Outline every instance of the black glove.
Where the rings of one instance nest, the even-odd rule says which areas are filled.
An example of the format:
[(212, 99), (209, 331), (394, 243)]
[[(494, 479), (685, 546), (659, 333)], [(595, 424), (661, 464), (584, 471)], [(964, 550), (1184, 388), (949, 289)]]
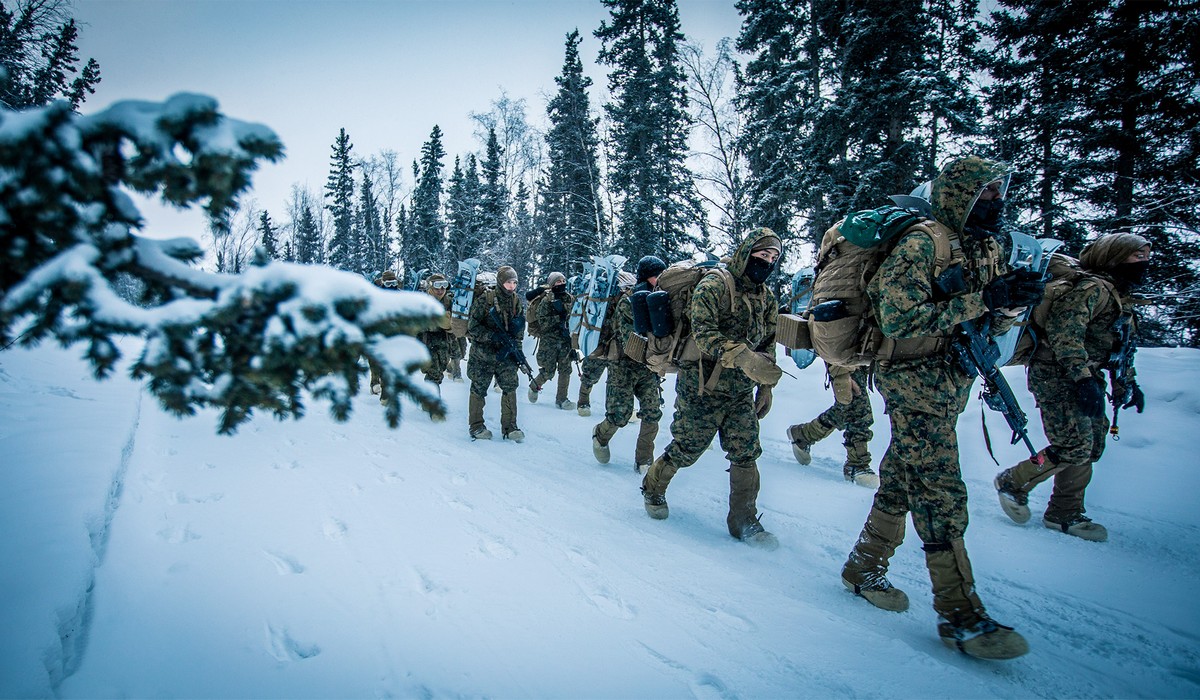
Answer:
[(1099, 381), (1092, 377), (1089, 377), (1075, 381), (1075, 389), (1077, 405), (1080, 411), (1089, 418), (1096, 418), (1102, 416), (1104, 411), (1104, 392)]
[(1037, 305), (1044, 295), (1045, 283), (1038, 272), (1027, 270), (1015, 270), (991, 281), (982, 291), (984, 304), (992, 311), (1004, 308), (1013, 308)]
[(515, 338), (520, 336), (524, 331), (526, 324), (526, 320), (524, 314), (519, 314), (514, 316), (509, 325), (509, 334)]
[(1128, 399), (1121, 407), (1127, 409), (1134, 406), (1139, 414), (1144, 411), (1145, 403), (1145, 395), (1136, 382), (1131, 382), (1131, 391)]
[(557, 298), (551, 302), (552, 311), (559, 316), (564, 316), (567, 314), (564, 302), (561, 298)]

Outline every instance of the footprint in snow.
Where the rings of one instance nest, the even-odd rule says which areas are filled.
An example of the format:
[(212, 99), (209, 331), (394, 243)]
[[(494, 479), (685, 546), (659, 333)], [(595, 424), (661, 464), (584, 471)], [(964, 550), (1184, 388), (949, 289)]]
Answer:
[(265, 550), (263, 550), (263, 554), (276, 568), (279, 575), (302, 574), (306, 568), (291, 557), (281, 554)]
[(482, 553), (497, 559), (511, 559), (517, 554), (501, 540), (497, 538), (485, 537), (479, 543), (479, 551)]
[(186, 525), (181, 527), (171, 527), (165, 528), (157, 533), (158, 537), (169, 544), (180, 544), (200, 539), (200, 536), (194, 533)]
[(733, 613), (716, 608), (710, 607), (706, 610), (712, 614), (720, 621), (724, 624), (730, 627), (741, 631), (752, 632), (757, 629), (755, 625), (747, 619)]
[(315, 657), (321, 653), (320, 647), (314, 644), (303, 644), (292, 638), (286, 629), (276, 628), (268, 623), (266, 627), (267, 643), (267, 650), (273, 657), (282, 662), (293, 662)]
[(346, 535), (347, 531), (347, 527), (345, 523), (335, 518), (328, 518), (323, 525), (323, 533), (326, 538), (331, 541), (335, 541), (343, 539)]

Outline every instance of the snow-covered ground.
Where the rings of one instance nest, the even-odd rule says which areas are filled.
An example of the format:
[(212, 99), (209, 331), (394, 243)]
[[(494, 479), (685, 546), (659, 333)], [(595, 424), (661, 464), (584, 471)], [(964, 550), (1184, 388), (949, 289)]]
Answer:
[[(465, 426), (466, 384), (444, 384), (450, 419), (437, 425), (411, 405), (400, 430), (387, 430), (375, 396), (359, 396), (350, 422), (336, 424), (317, 403), (299, 423), (257, 417), (232, 437), (215, 436), (216, 413), (176, 420), (123, 376), (96, 383), (75, 351), (44, 347), (0, 354), (0, 696), (61, 697), (864, 697), (1193, 697), (1200, 695), (1200, 508), (1200, 466), (1195, 443), (1200, 414), (1200, 351), (1140, 351), (1139, 377), (1149, 400), (1146, 414), (1123, 413), (1121, 441), (1110, 442), (1089, 493), (1089, 515), (1110, 529), (1109, 543), (1087, 543), (1031, 524), (1015, 526), (999, 511), (990, 482), (997, 469), (984, 451), (976, 400), (960, 420), (960, 437), (972, 519), (967, 540), (980, 592), (992, 615), (1026, 635), (1033, 651), (1015, 662), (986, 663), (965, 657), (938, 642), (920, 545), (913, 531), (894, 559), (891, 580), (911, 594), (913, 609), (899, 615), (878, 610), (843, 590), (837, 573), (869, 509), (871, 492), (841, 480), (841, 441), (834, 437), (816, 446), (813, 466), (796, 465), (785, 437), (786, 425), (813, 417), (831, 401), (816, 367), (783, 379), (763, 428), (761, 512), (783, 546), (770, 553), (733, 541), (725, 531), (727, 480), (723, 455), (716, 448), (672, 482), (670, 520), (653, 522), (643, 511), (632, 456), (636, 425), (617, 434), (611, 465), (598, 465), (589, 450), (592, 419), (520, 398), (519, 419), (526, 443), (470, 442)], [(1023, 449), (1006, 445), (1002, 417), (988, 414), (1001, 463), (1019, 461)], [(1028, 410), (1040, 443), (1040, 424), (1019, 370), (1008, 374)], [(888, 432), (874, 395), (878, 418), (872, 452), (881, 457)], [(498, 428), (499, 394), (489, 395), (488, 426)], [(1030, 502), (1037, 510), (1049, 494), (1043, 485)]]

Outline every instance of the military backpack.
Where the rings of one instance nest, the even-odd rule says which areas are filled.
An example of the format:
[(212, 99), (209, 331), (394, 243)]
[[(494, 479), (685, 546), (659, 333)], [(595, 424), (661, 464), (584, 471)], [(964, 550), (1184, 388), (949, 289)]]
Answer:
[(1051, 256), (1047, 269), (1047, 280), (1044, 295), (1041, 302), (1035, 307), (1023, 327), (1014, 352), (1007, 366), (1028, 365), (1042, 347), (1042, 342), (1046, 337), (1046, 327), (1054, 304), (1072, 290), (1090, 285), (1100, 287), (1109, 298), (1116, 298), (1120, 304), (1120, 296), (1113, 285), (1108, 281), (1083, 269), (1078, 259), (1055, 251)]

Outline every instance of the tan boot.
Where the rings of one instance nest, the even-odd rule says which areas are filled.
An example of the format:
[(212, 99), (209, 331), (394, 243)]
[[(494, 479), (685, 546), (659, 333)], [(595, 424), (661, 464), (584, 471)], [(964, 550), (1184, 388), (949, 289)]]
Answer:
[(647, 472), (654, 458), (654, 444), (659, 428), (659, 422), (643, 421), (640, 426), (635, 448), (635, 469), (643, 475)]
[(873, 490), (879, 487), (879, 477), (870, 466), (871, 458), (868, 444), (856, 442), (846, 446), (847, 454), (847, 459), (844, 465), (844, 477), (847, 481)]
[(905, 515), (893, 515), (873, 507), (842, 572), (842, 582), (846, 588), (875, 606), (885, 610), (900, 612), (907, 610), (909, 606), (908, 596), (901, 590), (893, 586), (886, 576), (890, 558), (903, 541), (906, 527)]
[(934, 595), (934, 609), (939, 615), (938, 633), (944, 644), (976, 658), (995, 660), (1012, 659), (1026, 654), (1029, 649), (1027, 641), (1012, 628), (1000, 624), (990, 618), (976, 592), (970, 564), (962, 538), (943, 544), (927, 544), (925, 548), (926, 560)]
[(576, 409), (579, 415), (586, 417), (591, 415), (590, 402), (590, 394), (592, 385), (587, 385), (581, 384), (578, 397)]
[(667, 519), (669, 511), (665, 496), (665, 491), (678, 469), (665, 454), (653, 462), (643, 479), (641, 490), (644, 497), (645, 510), (652, 519)]
[(1057, 462), (1048, 454), (1049, 450), (1043, 450), (1038, 454), (1039, 459), (1029, 458), (998, 474), (993, 482), (1001, 508), (1016, 523), (1023, 524), (1029, 521), (1028, 495), (1034, 487), (1063, 470), (1065, 466)]
[(833, 433), (834, 428), (825, 425), (818, 417), (807, 423), (790, 426), (787, 430), (787, 434), (791, 442), (795, 459), (802, 465), (807, 465), (811, 463), (811, 446)]
[(730, 465), (730, 484), (729, 509), (727, 517), (727, 526), (732, 536), (750, 545), (770, 550), (778, 548), (778, 540), (774, 535), (763, 528), (757, 514), (756, 499), (760, 489), (760, 474), (755, 462)]
[(611, 458), (611, 451), (608, 444), (611, 439), (619, 429), (611, 423), (606, 418), (594, 428), (592, 445), (595, 458), (601, 464), (608, 464)]
[(491, 440), (492, 434), (486, 427), (483, 414), (485, 399), (470, 391), (469, 396), (469, 409), (468, 413), (469, 423), (469, 432), (472, 438), (478, 440)]

